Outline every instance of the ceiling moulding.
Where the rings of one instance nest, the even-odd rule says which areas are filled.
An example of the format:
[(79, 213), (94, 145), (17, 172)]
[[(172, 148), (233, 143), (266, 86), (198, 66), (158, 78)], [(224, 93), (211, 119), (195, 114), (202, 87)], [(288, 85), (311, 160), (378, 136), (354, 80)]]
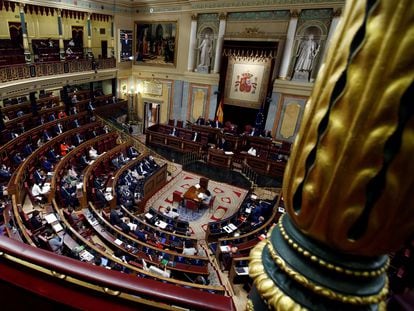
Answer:
[(77, 0), (62, 0), (58, 1), (54, 0), (35, 0), (37, 1), (29, 0), (22, 0), (18, 2), (28, 4), (35, 5), (53, 8), (68, 9), (76, 11), (88, 12), (92, 13), (113, 15), (116, 14), (131, 14), (135, 12), (133, 8), (133, 2), (129, 1), (121, 1), (117, 0), (113, 1), (99, 1)]
[(241, 8), (246, 9), (263, 9), (263, 7), (273, 7), (283, 9), (290, 9), (294, 7), (300, 7), (298, 8), (309, 7), (314, 8), (318, 7), (337, 6), (343, 6), (346, 0), (241, 0), (221, 0), (219, 1), (191, 1), (191, 8), (198, 11), (203, 10), (217, 10)]

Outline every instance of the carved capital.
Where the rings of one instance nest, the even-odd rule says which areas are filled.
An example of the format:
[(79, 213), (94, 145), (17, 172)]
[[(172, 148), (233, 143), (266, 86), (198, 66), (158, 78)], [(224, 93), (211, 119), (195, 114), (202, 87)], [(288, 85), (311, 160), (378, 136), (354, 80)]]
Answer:
[(300, 14), (300, 11), (302, 10), (294, 9), (296, 10), (291, 10), (290, 13), (290, 17), (293, 18), (298, 18)]
[(336, 17), (340, 17), (342, 13), (342, 9), (340, 8), (336, 8), (338, 9), (334, 9), (333, 14), (334, 19)]
[(219, 13), (219, 20), (226, 20), (227, 14), (227, 12), (223, 12)]
[(197, 21), (197, 17), (198, 17), (197, 13), (195, 13), (191, 15), (191, 20), (193, 21)]

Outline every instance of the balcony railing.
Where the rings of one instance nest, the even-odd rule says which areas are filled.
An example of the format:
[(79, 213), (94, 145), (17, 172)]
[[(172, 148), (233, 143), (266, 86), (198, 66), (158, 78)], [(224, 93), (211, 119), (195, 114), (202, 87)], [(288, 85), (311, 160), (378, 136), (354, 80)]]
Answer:
[[(92, 60), (87, 60), (82, 59), (78, 60), (49, 62), (26, 64), (17, 64), (9, 66), (0, 67), (0, 82), (3, 83), (17, 80), (41, 77), (55, 75), (80, 72), (93, 70), (92, 65)], [(115, 58), (110, 58), (106, 59), (97, 59), (98, 69), (107, 69), (116, 67), (116, 62)]]

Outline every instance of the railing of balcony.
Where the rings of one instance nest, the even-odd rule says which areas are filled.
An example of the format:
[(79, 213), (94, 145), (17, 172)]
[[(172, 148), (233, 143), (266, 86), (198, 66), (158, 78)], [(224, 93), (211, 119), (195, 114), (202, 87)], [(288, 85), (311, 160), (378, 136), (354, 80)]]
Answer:
[[(92, 60), (81, 59), (77, 60), (52, 62), (47, 62), (27, 64), (16, 64), (8, 66), (4, 66), (0, 67), (0, 82), (3, 83), (17, 80), (47, 76), (88, 71), (93, 71)], [(115, 58), (110, 58), (106, 59), (100, 59), (96, 60), (99, 69), (107, 69), (116, 67), (116, 62)]]

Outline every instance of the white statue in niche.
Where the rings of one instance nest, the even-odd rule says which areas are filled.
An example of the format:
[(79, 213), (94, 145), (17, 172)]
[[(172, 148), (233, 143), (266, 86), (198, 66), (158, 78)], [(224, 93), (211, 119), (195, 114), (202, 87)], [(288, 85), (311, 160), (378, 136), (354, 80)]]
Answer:
[(295, 71), (305, 72), (309, 72), (313, 69), (314, 61), (319, 51), (320, 46), (316, 41), (315, 43), (313, 34), (308, 35), (308, 40), (304, 41), (300, 43), (298, 51), (296, 55), (297, 59), (295, 67)]
[(199, 47), (197, 48), (201, 51), (200, 54), (200, 61), (199, 66), (210, 66), (211, 53), (212, 49), (212, 41), (208, 33), (206, 33), (204, 38)]

